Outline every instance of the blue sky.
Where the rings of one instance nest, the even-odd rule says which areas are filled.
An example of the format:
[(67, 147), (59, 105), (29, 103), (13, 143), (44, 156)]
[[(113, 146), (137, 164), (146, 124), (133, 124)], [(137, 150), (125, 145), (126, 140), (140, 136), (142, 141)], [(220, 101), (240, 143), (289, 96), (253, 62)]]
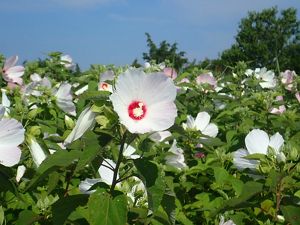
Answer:
[(185, 51), (189, 59), (201, 60), (206, 57), (215, 58), (224, 50), (228, 48), (233, 44), (240, 19), (246, 16), (248, 11), (255, 10), (257, 11), (277, 5), (279, 10), (291, 7), (298, 8), (298, 19), (300, 19), (300, 0), (181, 0), (1, 0), (0, 7), (1, 34), (0, 39), (0, 52), (7, 57), (18, 54), (21, 60), (32, 60), (45, 57), (50, 51), (59, 51), (71, 55), (81, 68), (86, 69), (92, 64), (112, 64), (121, 65), (130, 64), (136, 57), (142, 63), (142, 53), (147, 51), (145, 31), (149, 33), (157, 44), (164, 39), (171, 43), (177, 42), (179, 49)]

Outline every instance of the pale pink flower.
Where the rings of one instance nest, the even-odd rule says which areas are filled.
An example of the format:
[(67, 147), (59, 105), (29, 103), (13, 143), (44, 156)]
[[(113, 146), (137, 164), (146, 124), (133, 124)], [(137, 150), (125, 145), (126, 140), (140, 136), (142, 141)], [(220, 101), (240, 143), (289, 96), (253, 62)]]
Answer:
[(0, 160), (0, 164), (9, 167), (16, 165), (20, 160), (21, 155), (21, 151), (19, 147), (17, 146), (20, 145), (24, 140), (24, 135), (25, 131), (21, 123), (14, 119), (2, 118), (4, 114), (5, 110), (1, 105), (0, 107)]
[(295, 71), (286, 70), (286, 71), (281, 73), (281, 83), (286, 87), (284, 88), (290, 91), (292, 90), (293, 86), (293, 82), (296, 76), (296, 75)]
[[(283, 105), (281, 105), (277, 108), (273, 107), (270, 109), (270, 113), (275, 114), (281, 114), (286, 111), (286, 107)], [(276, 101), (283, 101), (283, 96), (277, 96), (276, 99)]]
[(177, 115), (177, 110), (174, 101), (176, 97), (176, 88), (172, 80), (163, 74), (159, 73), (146, 74), (141, 70), (135, 69), (131, 69), (119, 75), (114, 91), (110, 97), (114, 109), (117, 113), (122, 124), (126, 126), (131, 133), (143, 133), (166, 130), (174, 124), (175, 118)]
[[(19, 85), (21, 85), (23, 84), (23, 80), (21, 77), (23, 76), (25, 68), (22, 66), (15, 66), (18, 60), (18, 56), (13, 56), (5, 60), (5, 62), (2, 70), (3, 74), (4, 81), (5, 80), (9, 83), (15, 83)], [(13, 86), (13, 84), (9, 84), (12, 86)]]
[(173, 79), (173, 80), (177, 78), (177, 73), (175, 69), (170, 67), (167, 67), (163, 69), (163, 73), (167, 76)]
[(199, 85), (201, 85), (208, 84), (210, 87), (210, 89), (215, 89), (217, 86), (217, 82), (212, 73), (210, 72), (208, 73), (199, 75), (196, 79), (196, 83)]

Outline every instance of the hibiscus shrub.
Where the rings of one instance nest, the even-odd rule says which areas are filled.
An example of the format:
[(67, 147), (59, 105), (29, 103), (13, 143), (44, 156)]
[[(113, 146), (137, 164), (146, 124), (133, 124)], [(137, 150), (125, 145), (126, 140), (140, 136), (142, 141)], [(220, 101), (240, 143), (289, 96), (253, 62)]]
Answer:
[(0, 57), (1, 74), (0, 137), (0, 224), (53, 224), (57, 225), (68, 224), (116, 225), (133, 224), (238, 224), (300, 224), (300, 117), (299, 108), (300, 100), (299, 87), (300, 79), (296, 73), (288, 70), (278, 74), (263, 68), (247, 68), (247, 64), (241, 63), (225, 73), (219, 74), (193, 67), (179, 73), (163, 64), (147, 64), (141, 68), (92, 65), (89, 70), (81, 72), (70, 56), (52, 52), (47, 59), (17, 65), (18, 57)]

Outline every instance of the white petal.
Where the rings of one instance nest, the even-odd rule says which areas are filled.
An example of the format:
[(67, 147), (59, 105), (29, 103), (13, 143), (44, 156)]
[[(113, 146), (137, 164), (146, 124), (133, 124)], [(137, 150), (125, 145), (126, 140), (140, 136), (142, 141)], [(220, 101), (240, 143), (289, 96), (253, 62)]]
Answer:
[(277, 155), (280, 151), (280, 147), (281, 148), (284, 142), (284, 140), (282, 136), (277, 132), (277, 133), (270, 137), (270, 139), (269, 146), (273, 148), (276, 151)]
[(5, 113), (5, 107), (3, 107), (0, 103), (0, 121), (2, 119)]
[(0, 121), (0, 146), (17, 146), (23, 142), (24, 140), (24, 133), (25, 131), (21, 123), (14, 119), (5, 119), (5, 118)]
[(196, 126), (196, 129), (201, 131), (202, 133), (203, 131), (208, 125), (210, 121), (210, 115), (206, 112), (199, 112), (197, 115), (195, 122)]
[(95, 192), (97, 190), (89, 190), (93, 185), (101, 181), (101, 179), (91, 179), (87, 178), (83, 181), (81, 181), (81, 183), (79, 185), (79, 189), (82, 193), (87, 194), (91, 194)]
[(101, 74), (100, 75), (99, 82), (109, 81), (110, 80), (114, 80), (115, 75), (113, 71), (111, 70), (109, 70)]
[(96, 114), (94, 112), (93, 113), (89, 107), (82, 111), (82, 112), (79, 117), (73, 130), (72, 131), (65, 140), (65, 145), (69, 144), (74, 141), (80, 138), (87, 130), (91, 128), (94, 123)]
[(194, 119), (191, 115), (187, 115), (187, 120), (185, 124), (184, 122), (183, 128), (186, 129), (196, 129), (196, 124)]
[(57, 99), (56, 102), (57, 106), (66, 113), (73, 116), (76, 116), (76, 109), (75, 105), (72, 101), (71, 99), (71, 101), (67, 100)]
[(16, 180), (18, 183), (23, 176), (25, 174), (26, 168), (24, 165), (20, 165), (19, 167), (18, 165), (17, 171)]
[(23, 76), (25, 68), (22, 66), (15, 66), (13, 67), (12, 67), (5, 71), (5, 73), (8, 77), (10, 79), (14, 80), (16, 78), (21, 78), (19, 77)]
[(202, 132), (203, 134), (214, 138), (215, 137), (216, 137), (218, 133), (218, 129), (217, 125), (213, 124), (215, 123), (210, 123)]
[(135, 148), (130, 145), (129, 144), (123, 152), (123, 156), (128, 157), (129, 157), (137, 150)]
[(150, 135), (149, 138), (154, 141), (157, 142), (161, 142), (167, 138), (171, 136), (172, 136), (171, 132), (167, 131), (159, 131), (161, 132), (156, 132)]
[(269, 143), (269, 138), (267, 133), (259, 129), (254, 129), (246, 136), (245, 140), (245, 144), (249, 154), (261, 153), (266, 155)]
[(253, 160), (245, 159), (244, 157), (248, 155), (249, 155), (248, 151), (244, 149), (239, 149), (233, 153), (233, 162), (237, 169), (239, 170), (243, 170), (247, 168), (254, 170), (256, 169), (258, 162), (257, 160)]
[(11, 103), (6, 94), (6, 90), (2, 89), (1, 88), (2, 96), (2, 105), (7, 108), (10, 107)]
[[(114, 171), (111, 169), (115, 169), (116, 165), (112, 160), (108, 159), (104, 159), (104, 160), (98, 171), (102, 180), (107, 184), (110, 185), (112, 184), (113, 180)], [(119, 175), (117, 175), (117, 180), (119, 177)]]
[(18, 163), (19, 163), (21, 156), (21, 150), (16, 146), (6, 146), (1, 143), (0, 146), (0, 164), (4, 165), (5, 166), (10, 167), (15, 165)]
[(30, 74), (30, 79), (34, 82), (38, 82), (42, 81), (42, 79), (39, 74), (35, 73), (31, 75)]
[(34, 137), (31, 137), (29, 140), (29, 149), (32, 156), (32, 158), (37, 168), (38, 167), (39, 167), (41, 163), (45, 160), (47, 156), (44, 151), (41, 147), (37, 141)]

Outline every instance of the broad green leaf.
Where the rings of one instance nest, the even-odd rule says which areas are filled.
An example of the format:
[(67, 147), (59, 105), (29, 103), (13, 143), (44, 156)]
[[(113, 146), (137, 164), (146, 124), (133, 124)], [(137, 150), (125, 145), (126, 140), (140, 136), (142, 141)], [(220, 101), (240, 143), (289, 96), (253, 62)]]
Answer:
[(290, 225), (300, 225), (300, 207), (298, 206), (287, 205), (287, 206), (282, 205), (281, 207), (280, 207), (283, 213), (283, 215), (287, 223), (288, 222), (292, 224)]
[(75, 150), (70, 151), (70, 152), (64, 150), (62, 151), (57, 151), (53, 154), (48, 156), (42, 163), (37, 170), (35, 175), (29, 184), (27, 188), (27, 190), (31, 188), (35, 185), (41, 180), (45, 178), (47, 175), (53, 171), (57, 171), (58, 169), (65, 168), (72, 164), (74, 161), (79, 159), (82, 154), (82, 152)]
[(141, 175), (142, 176), (142, 180), (146, 188), (148, 197), (149, 205), (150, 209), (154, 212), (157, 210), (160, 205), (163, 198), (163, 196), (165, 192), (165, 183), (163, 177), (164, 177), (162, 172), (155, 163), (144, 158), (145, 159), (138, 159), (134, 160), (134, 163), (137, 169)]
[(0, 225), (3, 225), (5, 219), (4, 215), (4, 211), (2, 206), (0, 206)]
[(30, 225), (34, 223), (35, 222), (39, 221), (42, 217), (29, 210), (26, 210), (22, 211), (19, 215), (16, 225)]
[(73, 212), (78, 206), (82, 206), (84, 205), (88, 202), (88, 198), (89, 196), (85, 194), (81, 194), (77, 195), (74, 195), (68, 196), (61, 198), (56, 202), (52, 205), (53, 220), (53, 224), (58, 225), (63, 225), (66, 220), (72, 211)]
[(98, 190), (90, 196), (88, 203), (88, 207), (89, 215), (87, 219), (91, 225), (125, 225), (127, 221), (127, 197), (123, 194), (113, 197), (109, 194), (105, 192)]

